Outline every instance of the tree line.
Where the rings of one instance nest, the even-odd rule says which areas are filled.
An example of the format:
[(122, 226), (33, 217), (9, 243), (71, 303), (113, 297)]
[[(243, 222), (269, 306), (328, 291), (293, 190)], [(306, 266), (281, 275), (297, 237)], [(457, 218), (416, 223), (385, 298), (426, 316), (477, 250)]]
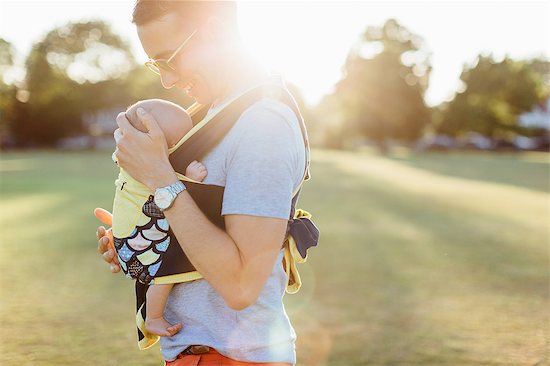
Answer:
[[(457, 137), (472, 131), (490, 138), (512, 138), (516, 136), (537, 136), (546, 133), (545, 128), (520, 126), (517, 117), (549, 97), (550, 62), (544, 59), (518, 60), (507, 58), (497, 61), (490, 56), (480, 55), (474, 65), (465, 65), (460, 78), (462, 85), (452, 100), (431, 108), (426, 105), (424, 97), (428, 86), (431, 69), (430, 52), (422, 37), (411, 32), (391, 18), (379, 27), (368, 27), (350, 51), (344, 65), (342, 78), (334, 86), (333, 91), (312, 107), (304, 104), (296, 87), (292, 87), (303, 110), (313, 145), (334, 148), (346, 148), (361, 140), (373, 141), (385, 152), (390, 141), (412, 144), (428, 134), (441, 134)], [(14, 64), (14, 50), (7, 41), (0, 39), (0, 139), (3, 145), (24, 147), (53, 146), (62, 138), (90, 133), (82, 115), (128, 106), (141, 98), (164, 98), (186, 106), (192, 102), (184, 93), (163, 89), (157, 77), (136, 62), (127, 43), (112, 31), (108, 24), (98, 21), (68, 24), (54, 29), (34, 45), (25, 62), (26, 79), (19, 83), (7, 83), (4, 76)]]
[[(8, 85), (0, 77), (0, 132), (4, 141), (9, 140), (11, 144), (20, 147), (29, 147), (54, 146), (62, 138), (91, 133), (83, 120), (83, 115), (97, 113), (115, 108), (121, 110), (140, 99), (153, 98), (164, 98), (183, 105), (189, 105), (192, 101), (182, 93), (162, 88), (157, 76), (135, 61), (127, 42), (114, 34), (109, 25), (101, 21), (72, 23), (53, 29), (40, 41), (34, 44), (25, 62), (26, 75), (23, 83)], [(5, 40), (0, 40), (0, 69), (3, 75), (13, 64), (13, 48)]]

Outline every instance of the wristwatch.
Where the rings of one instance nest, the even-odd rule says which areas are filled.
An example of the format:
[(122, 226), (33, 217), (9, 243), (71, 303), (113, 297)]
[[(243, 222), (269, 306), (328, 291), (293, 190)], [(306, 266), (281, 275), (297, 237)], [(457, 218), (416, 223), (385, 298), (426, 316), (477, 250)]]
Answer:
[(165, 187), (157, 188), (154, 194), (154, 202), (161, 211), (163, 211), (171, 207), (177, 195), (186, 189), (185, 185), (181, 181), (177, 181), (171, 185)]

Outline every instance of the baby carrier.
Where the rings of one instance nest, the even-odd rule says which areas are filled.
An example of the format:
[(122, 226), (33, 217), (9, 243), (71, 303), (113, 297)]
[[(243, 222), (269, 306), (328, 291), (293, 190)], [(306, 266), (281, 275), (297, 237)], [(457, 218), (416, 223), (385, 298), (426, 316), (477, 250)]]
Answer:
[[(225, 229), (224, 219), (221, 215), (224, 187), (195, 181), (181, 174), (192, 161), (199, 160), (224, 137), (246, 109), (263, 98), (271, 98), (279, 101), (290, 107), (296, 115), (302, 134), (306, 154), (304, 174), (300, 184), (293, 194), (286, 238), (283, 244), (284, 252), (282, 264), (288, 276), (287, 293), (296, 293), (302, 284), (295, 264), (305, 262), (309, 248), (318, 244), (319, 231), (311, 220), (311, 215), (306, 211), (295, 208), (303, 182), (310, 178), (309, 170), (310, 160), (309, 142), (303, 119), (293, 97), (281, 83), (269, 82), (249, 89), (227, 101), (205, 115), (207, 108), (196, 103), (187, 110), (192, 118), (194, 126), (170, 151), (169, 159), (180, 180), (184, 182), (188, 192), (201, 210), (210, 221), (222, 229)], [(186, 282), (202, 278), (181, 249), (163, 214), (153, 202), (153, 195), (149, 197), (141, 209), (142, 213), (131, 233), (128, 224), (128, 232), (123, 240), (115, 238), (114, 243), (122, 270), (127, 276), (136, 280), (136, 322), (138, 330), (138, 345), (140, 349), (148, 348), (156, 343), (160, 337), (149, 333), (145, 329), (146, 305), (146, 293), (149, 285)], [(149, 240), (146, 248), (137, 250), (127, 243), (136, 238)]]

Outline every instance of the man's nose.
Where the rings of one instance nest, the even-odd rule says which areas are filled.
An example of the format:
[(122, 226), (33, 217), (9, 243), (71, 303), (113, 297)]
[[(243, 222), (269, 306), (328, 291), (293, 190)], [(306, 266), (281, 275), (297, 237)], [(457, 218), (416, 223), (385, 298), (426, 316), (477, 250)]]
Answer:
[(161, 70), (160, 73), (161, 82), (162, 86), (166, 89), (170, 89), (175, 86), (179, 79), (178, 73), (174, 72), (165, 70)]

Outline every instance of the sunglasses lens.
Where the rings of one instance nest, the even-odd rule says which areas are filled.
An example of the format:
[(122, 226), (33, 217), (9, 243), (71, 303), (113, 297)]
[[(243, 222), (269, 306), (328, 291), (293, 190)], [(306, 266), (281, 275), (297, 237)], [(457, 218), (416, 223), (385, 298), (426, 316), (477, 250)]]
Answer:
[(150, 61), (145, 63), (145, 66), (151, 70), (153, 72), (159, 75), (160, 75), (160, 71), (156, 63)]
[(150, 69), (150, 70), (159, 75), (160, 75), (160, 70), (168, 71), (173, 72), (174, 70), (168, 63), (168, 62), (161, 60), (157, 60), (159, 61), (150, 61), (144, 64)]

